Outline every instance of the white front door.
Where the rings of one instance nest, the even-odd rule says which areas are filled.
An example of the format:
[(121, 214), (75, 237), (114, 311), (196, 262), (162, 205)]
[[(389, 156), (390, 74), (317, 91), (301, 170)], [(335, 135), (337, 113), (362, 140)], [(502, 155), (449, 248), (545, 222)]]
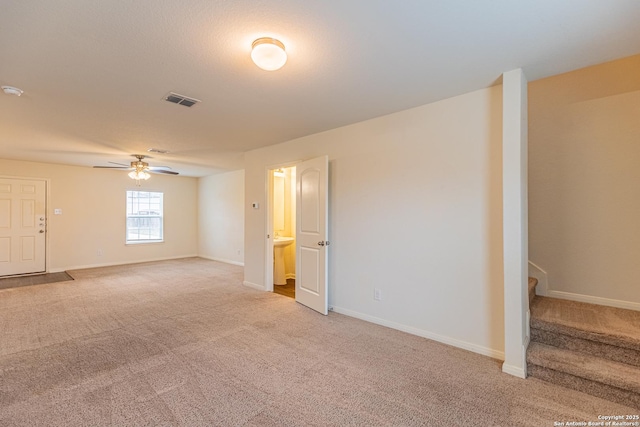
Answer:
[(39, 180), (0, 178), (0, 276), (45, 272), (46, 225), (46, 182)]
[(295, 293), (296, 301), (326, 315), (328, 310), (327, 274), (328, 228), (328, 156), (323, 156), (296, 164), (296, 289)]

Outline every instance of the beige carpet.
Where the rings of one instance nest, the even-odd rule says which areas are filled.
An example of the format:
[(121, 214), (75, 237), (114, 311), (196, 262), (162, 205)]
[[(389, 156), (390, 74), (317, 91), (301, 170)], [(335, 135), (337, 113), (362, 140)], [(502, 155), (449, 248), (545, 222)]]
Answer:
[(597, 415), (634, 414), (636, 410), (535, 379), (521, 380), (500, 372), (500, 361), (334, 313), (324, 317), (296, 303), (292, 299), (242, 287), (242, 268), (200, 259), (190, 259), (121, 267), (74, 271), (75, 282), (0, 290), (0, 426), (179, 426), (282, 426), (332, 425), (393, 426), (551, 426), (556, 421), (597, 421)]

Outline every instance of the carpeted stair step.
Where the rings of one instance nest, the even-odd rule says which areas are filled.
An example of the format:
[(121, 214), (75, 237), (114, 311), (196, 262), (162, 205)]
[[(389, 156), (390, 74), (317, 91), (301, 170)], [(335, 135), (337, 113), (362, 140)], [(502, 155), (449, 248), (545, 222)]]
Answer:
[(593, 341), (559, 333), (540, 329), (531, 328), (531, 341), (560, 348), (592, 355), (635, 366), (640, 368), (640, 351), (628, 348), (607, 344), (597, 341)]
[(533, 277), (529, 277), (528, 280), (528, 289), (529, 303), (530, 307), (533, 301), (533, 300), (536, 296), (536, 286), (538, 282), (538, 280), (537, 279)]
[[(564, 339), (570, 338), (604, 344), (630, 350), (632, 354), (640, 351), (640, 312), (636, 311), (585, 303), (537, 296), (531, 306), (531, 324), (532, 336), (533, 330), (557, 334)], [(587, 352), (593, 351), (595, 347), (591, 347)], [(600, 353), (601, 358), (607, 356)]]
[(640, 312), (573, 301), (543, 297), (537, 297), (530, 305), (531, 317), (531, 343), (527, 352), (528, 375), (610, 400), (640, 408)]
[(532, 341), (527, 352), (528, 375), (534, 377), (626, 405), (640, 408), (640, 368), (594, 356), (546, 345)]

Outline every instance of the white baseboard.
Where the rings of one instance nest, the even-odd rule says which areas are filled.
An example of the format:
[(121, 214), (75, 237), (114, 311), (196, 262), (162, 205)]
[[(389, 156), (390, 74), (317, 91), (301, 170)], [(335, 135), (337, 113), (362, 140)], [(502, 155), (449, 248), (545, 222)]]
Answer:
[(257, 290), (264, 291), (266, 291), (265, 290), (264, 286), (259, 285), (251, 282), (245, 281), (244, 280), (243, 285)]
[(549, 288), (548, 277), (547, 272), (534, 263), (529, 260), (529, 276), (538, 279), (538, 284), (536, 288), (536, 295), (546, 296), (556, 298), (581, 302), (626, 309), (640, 311), (640, 303), (606, 298), (587, 295), (554, 290)]
[(502, 372), (522, 379), (526, 379), (527, 375), (527, 362), (526, 357), (527, 351), (530, 341), (530, 337), (526, 336), (523, 344), (521, 350), (521, 366), (515, 366), (510, 364), (504, 363), (502, 367)]
[(526, 378), (526, 369), (522, 367), (519, 367), (511, 365), (503, 364), (502, 368), (502, 372), (524, 379)]
[(428, 331), (372, 316), (336, 306), (332, 306), (332, 311), (383, 326), (402, 331), (414, 335), (419, 336), (466, 350), (500, 360), (504, 360), (504, 352), (488, 348), (449, 337), (441, 335)]
[(111, 262), (94, 264), (81, 265), (75, 266), (71, 266), (59, 268), (52, 268), (48, 271), (51, 273), (55, 273), (71, 270), (77, 270), (95, 268), (115, 266), (137, 264), (149, 262), (153, 262), (170, 260), (190, 258), (195, 258), (199, 255), (194, 254), (192, 255), (184, 255), (171, 257), (153, 258), (140, 260)]
[(205, 256), (206, 255), (198, 255), (198, 257), (209, 260), (226, 263), (229, 264), (240, 266), (244, 266), (244, 262), (235, 261), (221, 258)]
[(547, 272), (534, 263), (528, 260), (528, 272), (529, 276), (537, 279), (538, 283), (536, 287), (536, 295), (547, 296), (549, 291), (548, 278)]
[(555, 298), (570, 300), (575, 301), (595, 304), (613, 307), (633, 310), (640, 311), (640, 303), (605, 298), (587, 295), (564, 292), (563, 291), (549, 290), (547, 296)]

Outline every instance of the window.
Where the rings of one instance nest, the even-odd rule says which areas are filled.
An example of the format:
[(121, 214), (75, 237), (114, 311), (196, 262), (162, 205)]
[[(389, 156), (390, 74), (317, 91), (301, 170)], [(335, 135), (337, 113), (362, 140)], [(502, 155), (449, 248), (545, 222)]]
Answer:
[(137, 191), (127, 191), (126, 213), (127, 217), (126, 228), (126, 243), (163, 242), (163, 193), (159, 192)]

